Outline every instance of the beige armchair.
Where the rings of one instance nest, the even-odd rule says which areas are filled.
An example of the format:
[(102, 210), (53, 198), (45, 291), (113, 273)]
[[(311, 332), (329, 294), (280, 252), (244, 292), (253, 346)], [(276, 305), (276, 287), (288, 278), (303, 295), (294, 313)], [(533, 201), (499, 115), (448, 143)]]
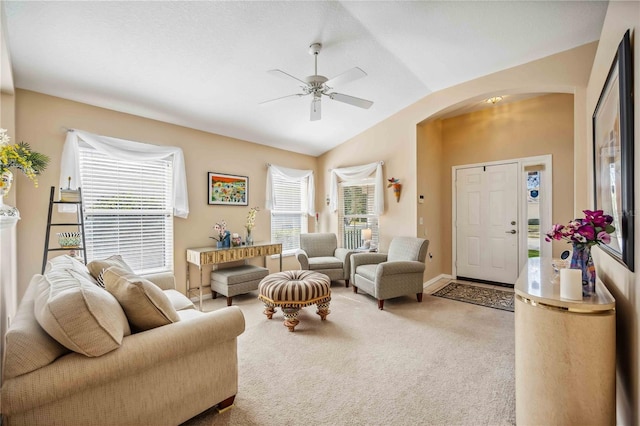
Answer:
[(338, 247), (336, 234), (331, 233), (311, 233), (300, 235), (300, 249), (296, 251), (296, 256), (302, 270), (311, 270), (325, 274), (332, 280), (345, 280), (345, 286), (349, 287), (350, 267), (350, 257), (353, 251), (348, 249)]
[(386, 299), (412, 294), (416, 294), (418, 302), (422, 302), (423, 288), (423, 275), (425, 268), (424, 262), (426, 257), (429, 241), (421, 238), (405, 237), (395, 237), (391, 242), (388, 254), (376, 253), (356, 253), (351, 256), (351, 270), (354, 293), (360, 289), (376, 298), (378, 302), (378, 307), (381, 311)]

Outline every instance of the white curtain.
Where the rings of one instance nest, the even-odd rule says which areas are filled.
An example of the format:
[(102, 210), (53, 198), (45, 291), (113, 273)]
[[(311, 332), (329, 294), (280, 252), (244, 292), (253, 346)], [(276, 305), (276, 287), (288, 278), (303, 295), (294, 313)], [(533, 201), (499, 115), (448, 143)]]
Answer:
[(292, 169), (274, 165), (269, 165), (268, 170), (266, 184), (266, 209), (271, 210), (278, 207), (278, 202), (276, 194), (274, 192), (272, 181), (272, 176), (276, 175), (290, 182), (300, 182), (307, 178), (308, 192), (308, 204), (305, 212), (309, 215), (315, 215), (315, 190), (313, 172), (312, 170), (306, 170)]
[(333, 212), (337, 211), (338, 187), (338, 177), (344, 181), (362, 180), (368, 177), (375, 172), (374, 208), (375, 214), (380, 215), (384, 212), (383, 178), (382, 173), (382, 161), (373, 163), (337, 169), (333, 169), (331, 173), (330, 211)]
[[(82, 187), (79, 162), (79, 147), (81, 142), (105, 154), (121, 160), (138, 161), (167, 159), (173, 162), (173, 206), (174, 216), (187, 218), (189, 213), (186, 173), (183, 153), (180, 148), (168, 146), (160, 146), (97, 135), (79, 130), (73, 129), (68, 131), (62, 154), (61, 164), (60, 187), (65, 189), (68, 184), (67, 178), (71, 177), (71, 182), (77, 187)], [(75, 212), (75, 206), (60, 205), (60, 207), (73, 207)]]

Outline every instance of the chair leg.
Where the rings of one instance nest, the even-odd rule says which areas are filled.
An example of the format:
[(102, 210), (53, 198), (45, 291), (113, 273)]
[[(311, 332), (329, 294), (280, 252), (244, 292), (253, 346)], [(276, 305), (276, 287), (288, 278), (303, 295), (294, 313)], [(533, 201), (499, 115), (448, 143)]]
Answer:
[(231, 407), (233, 405), (235, 397), (235, 395), (234, 395), (230, 397), (221, 402), (217, 405), (218, 410), (221, 412), (226, 409)]
[(417, 296), (417, 300), (418, 302), (422, 302), (423, 297), (423, 293), (417, 293), (416, 296)]
[(226, 298), (227, 300), (227, 306), (232, 306), (232, 297), (228, 297)]
[(379, 299), (378, 302), (378, 308), (379, 310), (383, 310), (384, 300)]
[(353, 292), (356, 293), (358, 292), (358, 289), (354, 284), (353, 288)]
[(217, 297), (217, 292), (215, 291), (210, 292), (212, 293), (212, 299), (216, 299)]
[(349, 279), (345, 279), (345, 287), (348, 288), (349, 286)]

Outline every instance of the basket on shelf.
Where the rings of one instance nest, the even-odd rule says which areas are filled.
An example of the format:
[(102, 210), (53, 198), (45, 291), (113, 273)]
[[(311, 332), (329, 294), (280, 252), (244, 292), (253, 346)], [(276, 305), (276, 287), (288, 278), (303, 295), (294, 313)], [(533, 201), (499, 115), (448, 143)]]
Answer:
[(81, 241), (81, 236), (80, 232), (63, 232), (56, 234), (58, 238), (58, 243), (61, 248), (69, 248), (67, 249), (75, 248), (79, 248)]

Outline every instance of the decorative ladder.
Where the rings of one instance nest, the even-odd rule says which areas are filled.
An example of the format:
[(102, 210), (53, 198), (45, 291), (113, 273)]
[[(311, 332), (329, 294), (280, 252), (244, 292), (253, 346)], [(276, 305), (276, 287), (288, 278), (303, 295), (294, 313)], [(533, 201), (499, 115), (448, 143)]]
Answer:
[[(80, 188), (78, 187), (79, 201), (54, 201), (55, 187), (52, 185), (50, 192), (50, 197), (46, 233), (44, 248), (42, 267), (41, 273), (44, 274), (45, 269), (48, 258), (48, 253), (52, 251), (61, 251), (76, 250), (82, 252), (82, 261), (86, 264), (85, 231), (83, 212), (82, 193)], [(57, 248), (49, 248), (50, 235), (52, 226), (77, 226), (81, 234), (81, 239), (80, 246), (72, 249), (63, 247)], [(67, 223), (52, 223), (52, 218), (53, 206), (58, 204), (77, 205), (77, 222)]]

